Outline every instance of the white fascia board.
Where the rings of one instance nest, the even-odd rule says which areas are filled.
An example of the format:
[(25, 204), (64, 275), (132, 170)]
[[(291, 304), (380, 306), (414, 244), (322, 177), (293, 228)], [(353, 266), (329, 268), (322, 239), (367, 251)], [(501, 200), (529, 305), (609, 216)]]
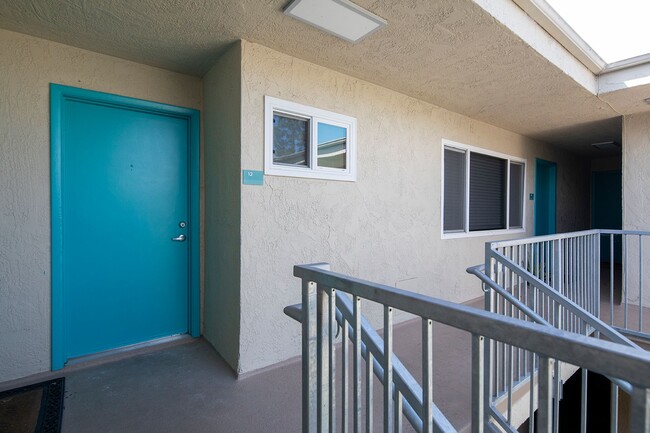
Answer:
[(650, 84), (650, 57), (645, 62), (606, 72), (600, 75), (598, 88), (599, 94), (604, 94), (635, 87)]

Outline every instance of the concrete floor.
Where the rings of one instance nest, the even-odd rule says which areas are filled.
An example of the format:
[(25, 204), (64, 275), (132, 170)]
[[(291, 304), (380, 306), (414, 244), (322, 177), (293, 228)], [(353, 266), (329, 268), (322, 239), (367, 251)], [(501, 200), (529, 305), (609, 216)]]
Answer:
[(62, 433), (93, 432), (117, 433), (174, 432), (278, 432), (301, 432), (300, 367), (298, 360), (248, 378), (237, 380), (231, 370), (204, 339), (196, 339), (184, 343), (117, 361), (77, 370), (66, 375), (66, 391)]
[[(88, 367), (82, 367), (66, 373), (66, 388), (63, 433), (91, 432), (122, 433), (159, 432), (270, 432), (297, 433), (301, 431), (301, 377), (300, 360), (295, 360), (242, 379), (236, 379), (231, 370), (205, 340), (195, 339), (118, 360)], [(458, 429), (469, 424), (470, 381), (470, 338), (461, 332), (439, 324), (434, 329), (434, 400)], [(395, 352), (419, 381), (420, 375), (420, 321), (412, 321), (395, 327)], [(382, 386), (375, 380), (375, 430), (381, 428)], [(405, 420), (405, 431), (412, 431)]]

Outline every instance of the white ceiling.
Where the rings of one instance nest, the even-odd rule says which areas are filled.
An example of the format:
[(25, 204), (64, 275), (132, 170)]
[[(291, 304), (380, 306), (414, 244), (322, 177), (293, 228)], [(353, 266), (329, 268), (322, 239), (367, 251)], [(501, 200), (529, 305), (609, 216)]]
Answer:
[(472, 0), (354, 0), (357, 4), (387, 20), (388, 25), (355, 46), (282, 14), (288, 0), (0, 0), (0, 27), (131, 60), (201, 77), (232, 42), (245, 39), (377, 84), (494, 125), (592, 156), (603, 154), (591, 149), (590, 143), (612, 140), (620, 142), (621, 130), (620, 113), (650, 110), (650, 106), (637, 102), (650, 97), (650, 85), (610, 93), (599, 98), (545, 58)]

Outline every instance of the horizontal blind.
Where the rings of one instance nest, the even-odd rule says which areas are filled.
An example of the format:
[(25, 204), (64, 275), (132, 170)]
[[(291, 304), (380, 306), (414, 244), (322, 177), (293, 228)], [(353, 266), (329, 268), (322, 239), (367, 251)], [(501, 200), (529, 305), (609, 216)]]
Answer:
[(445, 232), (452, 231), (463, 231), (465, 224), (464, 218), (465, 212), (465, 190), (466, 156), (465, 151), (461, 151), (445, 148), (444, 151), (444, 207), (443, 228)]
[(507, 161), (500, 158), (472, 152), (470, 156), (469, 231), (476, 231), (502, 229), (506, 228), (506, 179)]

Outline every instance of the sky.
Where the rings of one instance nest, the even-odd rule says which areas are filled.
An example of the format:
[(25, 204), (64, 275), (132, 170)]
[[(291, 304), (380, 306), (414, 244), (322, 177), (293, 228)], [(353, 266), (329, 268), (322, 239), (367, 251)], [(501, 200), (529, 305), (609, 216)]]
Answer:
[(648, 19), (650, 19), (650, 0), (546, 0), (563, 18), (596, 52), (607, 64), (644, 54), (650, 53), (650, 30), (648, 26)]

